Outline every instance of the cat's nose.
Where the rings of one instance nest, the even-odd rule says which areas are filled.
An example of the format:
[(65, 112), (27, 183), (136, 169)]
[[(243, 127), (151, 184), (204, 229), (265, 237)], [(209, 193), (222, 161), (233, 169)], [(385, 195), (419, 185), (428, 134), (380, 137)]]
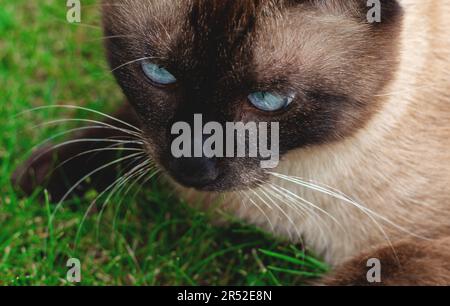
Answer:
[(214, 158), (208, 158), (204, 157), (198, 158), (187, 158), (183, 157), (183, 158), (174, 159), (170, 164), (171, 171), (175, 178), (182, 184), (188, 187), (200, 188), (205, 187), (211, 184), (218, 178), (219, 174), (217, 166), (217, 160)]

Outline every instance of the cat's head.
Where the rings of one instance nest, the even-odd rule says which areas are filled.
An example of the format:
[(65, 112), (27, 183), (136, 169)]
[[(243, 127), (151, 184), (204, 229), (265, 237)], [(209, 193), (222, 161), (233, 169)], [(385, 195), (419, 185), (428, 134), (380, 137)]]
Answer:
[[(355, 0), (230, 0), (108, 0), (103, 3), (103, 20), (110, 64), (122, 89), (139, 116), (148, 142), (149, 154), (176, 180), (186, 186), (204, 190), (222, 191), (250, 187), (266, 179), (265, 172), (258, 157), (176, 158), (172, 151), (173, 140), (172, 127), (177, 121), (193, 125), (194, 113), (203, 115), (203, 124), (212, 121), (225, 125), (226, 122), (279, 122), (279, 146), (281, 157), (289, 151), (315, 146), (349, 137), (362, 128), (379, 108), (382, 101), (375, 97), (394, 76), (397, 60), (402, 10), (395, 0), (384, 0), (378, 9), (378, 1)], [(368, 17), (376, 19), (380, 16), (382, 21), (370, 23)]]

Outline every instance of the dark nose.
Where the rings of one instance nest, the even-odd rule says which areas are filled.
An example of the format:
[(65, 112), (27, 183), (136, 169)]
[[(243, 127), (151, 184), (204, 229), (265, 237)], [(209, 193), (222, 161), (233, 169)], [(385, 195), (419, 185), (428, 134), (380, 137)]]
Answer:
[(217, 167), (217, 163), (216, 159), (203, 157), (199, 158), (187, 158), (183, 157), (183, 158), (174, 159), (171, 163), (170, 167), (173, 175), (180, 183), (188, 187), (200, 188), (205, 187), (213, 183), (219, 176), (219, 172)]

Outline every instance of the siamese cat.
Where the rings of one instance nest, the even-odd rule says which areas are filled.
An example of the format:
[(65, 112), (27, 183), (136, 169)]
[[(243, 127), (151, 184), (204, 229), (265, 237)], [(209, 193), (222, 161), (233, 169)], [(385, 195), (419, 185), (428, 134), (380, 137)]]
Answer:
[[(128, 101), (115, 116), (104, 123), (118, 127), (114, 129), (88, 129), (76, 135), (75, 139), (104, 139), (131, 136), (134, 127), (138, 127), (140, 142), (132, 145), (142, 148), (182, 195), (192, 199), (202, 196), (207, 207), (223, 196), (220, 208), (280, 236), (302, 244), (324, 257), (336, 269), (319, 283), (329, 285), (371, 285), (367, 275), (372, 260), (378, 261), (382, 277), (374, 284), (395, 285), (450, 285), (450, 1), (386, 0), (378, 1), (346, 0), (107, 0), (102, 5), (107, 55), (114, 74)], [(171, 130), (176, 121), (191, 124), (195, 114), (202, 114), (204, 122), (278, 122), (280, 162), (275, 169), (260, 168), (261, 158), (195, 157), (175, 158), (170, 149), (175, 137)], [(64, 161), (83, 152), (105, 146), (100, 142), (76, 142), (62, 147), (48, 147), (40, 150), (13, 175), (13, 182), (29, 193), (39, 186), (47, 188), (54, 200), (62, 199), (71, 185), (111, 157), (102, 151), (93, 158), (76, 158), (56, 169), (53, 160)], [(111, 174), (105, 169), (106, 174), (93, 173), (91, 181), (97, 185), (109, 185)], [(371, 8), (379, 9), (379, 20), (370, 21)]]

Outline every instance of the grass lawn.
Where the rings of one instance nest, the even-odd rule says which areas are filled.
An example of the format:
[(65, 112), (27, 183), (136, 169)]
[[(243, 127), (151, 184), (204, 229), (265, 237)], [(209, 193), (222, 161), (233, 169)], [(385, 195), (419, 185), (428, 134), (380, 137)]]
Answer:
[[(299, 247), (277, 240), (258, 230), (236, 222), (226, 228), (211, 225), (208, 214), (195, 211), (175, 197), (169, 188), (152, 181), (144, 188), (112, 200), (102, 214), (98, 212), (90, 214), (82, 225), (83, 216), (96, 195), (94, 191), (88, 193), (82, 198), (65, 203), (50, 222), (55, 205), (38, 199), (38, 193), (33, 197), (22, 199), (14, 193), (9, 178), (16, 165), (26, 158), (32, 148), (49, 137), (75, 126), (70, 124), (42, 126), (38, 124), (61, 118), (93, 118), (92, 114), (75, 110), (46, 109), (18, 116), (20, 112), (39, 106), (56, 105), (77, 105), (106, 112), (111, 111), (124, 100), (111, 75), (104, 59), (97, 1), (83, 0), (82, 24), (70, 24), (65, 21), (66, 12), (65, 1), (49, 0), (32, 1), (24, 0), (0, 0), (0, 116), (2, 120), (0, 142), (0, 285), (66, 285), (67, 262), (68, 258), (79, 258), (82, 264), (82, 285), (299, 285), (325, 271), (327, 266), (300, 251)], [(56, 141), (63, 141), (65, 137), (59, 137)]]

